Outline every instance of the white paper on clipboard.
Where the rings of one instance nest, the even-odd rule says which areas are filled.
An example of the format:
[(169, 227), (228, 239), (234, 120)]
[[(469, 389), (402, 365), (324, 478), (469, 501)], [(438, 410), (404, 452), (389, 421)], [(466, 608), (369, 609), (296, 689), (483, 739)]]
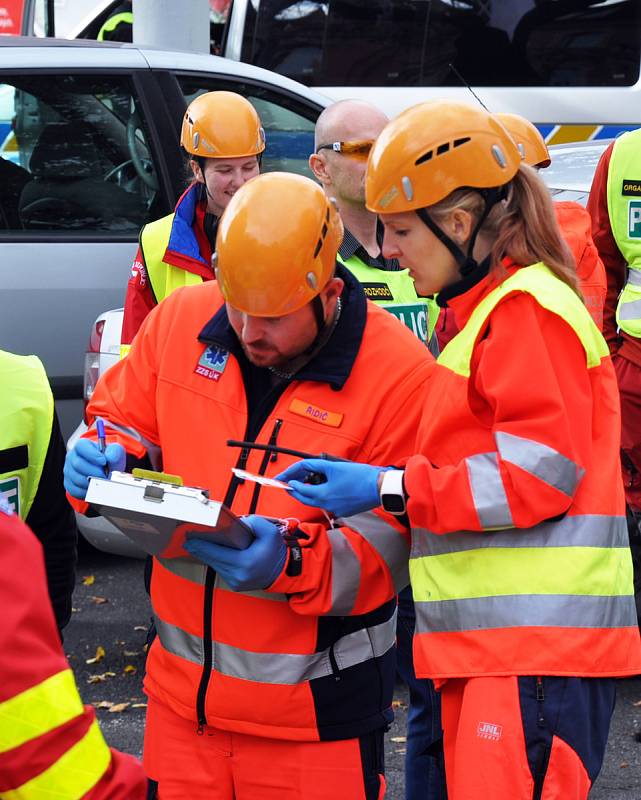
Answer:
[(284, 482), (264, 476), (254, 474), (238, 468), (232, 468), (232, 471), (235, 476), (241, 479), (257, 483), (263, 486), (288, 490), (290, 488), (288, 484)]

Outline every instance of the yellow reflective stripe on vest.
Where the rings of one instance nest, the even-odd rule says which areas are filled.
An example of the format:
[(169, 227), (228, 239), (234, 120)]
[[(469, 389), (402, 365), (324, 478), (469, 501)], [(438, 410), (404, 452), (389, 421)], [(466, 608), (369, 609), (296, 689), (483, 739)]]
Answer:
[(188, 285), (196, 285), (203, 282), (202, 277), (176, 266), (168, 264), (163, 261), (168, 245), (174, 220), (175, 212), (143, 227), (140, 237), (140, 244), (148, 277), (155, 298), (158, 304), (176, 289)]
[(36, 356), (23, 356), (0, 351), (0, 385), (3, 389), (0, 405), (0, 451), (23, 445), (28, 446), (28, 467), (0, 474), (0, 490), (23, 520), (27, 517), (37, 493), (51, 436), (54, 408), (53, 398), (43, 365)]
[[(439, 315), (439, 308), (433, 298), (421, 298), (417, 296), (414, 285), (407, 269), (396, 271), (381, 270), (366, 264), (355, 255), (345, 260), (338, 254), (336, 259), (351, 272), (363, 286), (367, 297), (391, 313), (413, 332), (416, 337), (425, 344), (430, 341)], [(381, 291), (375, 292), (377, 286), (381, 286)]]
[(97, 38), (98, 41), (104, 41), (105, 34), (114, 30), (121, 23), (129, 24), (133, 25), (133, 12), (122, 12), (111, 17), (104, 23), (99, 32)]
[[(415, 558), (409, 562), (415, 600), (431, 602), (476, 597), (530, 594), (560, 594), (559, 589), (563, 587), (565, 596), (584, 595), (592, 596), (627, 595), (633, 579), (629, 552), (622, 548), (551, 547), (543, 541), (531, 548), (524, 558), (523, 548), (493, 547)], [(451, 576), (457, 574), (464, 576), (464, 581), (452, 582)], [(618, 589), (613, 591), (613, 574), (618, 576)]]
[(84, 737), (66, 752), (50, 767), (35, 777), (16, 788), (2, 792), (2, 800), (80, 800), (99, 782), (111, 763), (111, 754), (106, 744), (95, 719)]
[[(309, 654), (260, 653), (241, 649), (228, 644), (212, 641), (213, 668), (224, 675), (257, 683), (285, 685), (296, 685), (314, 679), (333, 675), (329, 649)], [(396, 610), (389, 620), (368, 628), (364, 628), (345, 635), (332, 645), (332, 653), (342, 670), (382, 656), (396, 643)], [(201, 665), (204, 651), (203, 639), (162, 620), (155, 613), (154, 618), (159, 640), (164, 649), (176, 656)]]
[(67, 669), (48, 678), (36, 685), (5, 701), (0, 704), (0, 753), (4, 753), (51, 731), (83, 713), (83, 708), (71, 670)]
[(609, 351), (603, 337), (580, 299), (571, 288), (558, 278), (542, 262), (534, 265), (518, 269), (482, 300), (474, 310), (465, 326), (446, 346), (437, 360), (440, 364), (465, 377), (469, 377), (471, 358), (476, 341), (493, 309), (507, 296), (514, 292), (524, 292), (532, 295), (541, 306), (563, 318), (574, 330), (585, 350), (587, 366), (591, 368), (599, 365), (601, 359), (607, 356)]

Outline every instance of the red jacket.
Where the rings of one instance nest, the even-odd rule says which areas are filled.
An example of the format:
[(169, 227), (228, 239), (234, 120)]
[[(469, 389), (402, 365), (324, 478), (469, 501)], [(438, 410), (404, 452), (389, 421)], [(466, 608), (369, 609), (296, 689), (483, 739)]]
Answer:
[[(174, 223), (163, 261), (167, 263), (195, 273), (205, 281), (214, 279), (210, 266), (211, 256), (211, 246), (204, 230), (206, 202), (199, 200), (201, 184), (192, 184), (179, 199), (174, 212)], [(131, 275), (127, 285), (121, 339), (122, 345), (130, 345), (146, 316), (157, 304), (148, 274), (142, 246), (139, 246), (131, 271)]]
[(3, 618), (0, 628), (0, 797), (45, 797), (55, 785), (55, 797), (72, 797), (84, 800), (145, 800), (147, 788), (141, 765), (133, 757), (108, 749), (100, 731), (92, 708), (83, 706), (61, 646), (48, 596), (42, 549), (28, 527), (17, 518), (0, 509), (0, 602)]
[(135, 457), (161, 450), (164, 471), (182, 476), (186, 484), (209, 488), (212, 498), (224, 499), (237, 514), (257, 513), (277, 517), (294, 517), (301, 520), (303, 560), (301, 575), (282, 574), (266, 592), (233, 592), (204, 566), (179, 559), (155, 559), (150, 593), (159, 636), (149, 651), (145, 690), (181, 715), (198, 723), (267, 737), (304, 740), (351, 738), (388, 723), (393, 688), (396, 593), (408, 583), (409, 535), (395, 532), (386, 519), (368, 512), (330, 531), (321, 511), (297, 503), (288, 493), (231, 479), (234, 465), (273, 476), (297, 459), (290, 456), (266, 457), (259, 451), (244, 452), (226, 446), (227, 439), (246, 439), (314, 453), (326, 452), (353, 460), (382, 464), (399, 463), (411, 454), (423, 404), (423, 392), (434, 363), (426, 347), (389, 313), (367, 301), (357, 280), (340, 265), (337, 272), (344, 279), (343, 306), (335, 331), (317, 356), (288, 382), (276, 383), (268, 370), (249, 366), (229, 323), (216, 282), (175, 290), (147, 317), (127, 357), (102, 375), (87, 411), (105, 419), (110, 440), (119, 439)]
[(601, 156), (594, 175), (587, 206), (592, 222), (592, 236), (605, 267), (607, 282), (607, 292), (605, 304), (603, 332), (612, 354), (617, 353), (641, 368), (641, 340), (621, 332), (617, 332), (616, 311), (619, 294), (622, 290), (627, 278), (627, 265), (617, 245), (613, 235), (609, 217), (607, 198), (607, 188), (609, 165), (614, 145), (613, 141)]

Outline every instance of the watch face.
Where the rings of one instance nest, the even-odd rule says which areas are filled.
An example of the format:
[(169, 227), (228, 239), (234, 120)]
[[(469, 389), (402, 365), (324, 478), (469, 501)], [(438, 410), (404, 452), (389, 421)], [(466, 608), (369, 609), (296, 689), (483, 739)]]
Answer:
[(395, 514), (402, 514), (405, 510), (405, 503), (403, 498), (398, 495), (392, 494), (386, 494), (382, 496), (382, 504), (384, 509), (389, 512)]

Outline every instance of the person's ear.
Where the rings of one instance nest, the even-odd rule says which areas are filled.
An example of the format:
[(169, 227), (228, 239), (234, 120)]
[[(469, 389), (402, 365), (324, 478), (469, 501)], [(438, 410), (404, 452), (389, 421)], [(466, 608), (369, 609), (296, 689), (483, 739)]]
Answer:
[(475, 220), (472, 214), (467, 210), (460, 208), (454, 208), (450, 214), (446, 223), (447, 231), (451, 239), (461, 248), (469, 239), (472, 233)]
[(191, 159), (189, 162), (192, 172), (196, 181), (205, 184), (205, 179), (200, 165), (195, 159)]
[(327, 169), (327, 163), (325, 157), (317, 153), (312, 153), (309, 158), (309, 165), (311, 170), (318, 181), (323, 185), (331, 184), (331, 177)]

